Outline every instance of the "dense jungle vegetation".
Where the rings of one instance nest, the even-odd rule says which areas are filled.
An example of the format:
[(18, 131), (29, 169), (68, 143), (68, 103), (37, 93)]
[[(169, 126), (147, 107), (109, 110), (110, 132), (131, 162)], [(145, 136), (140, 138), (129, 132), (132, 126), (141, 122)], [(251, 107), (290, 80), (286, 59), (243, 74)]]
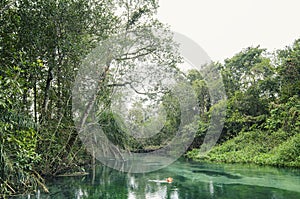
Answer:
[[(205, 155), (201, 155), (197, 149), (188, 152), (188, 156), (194, 159), (232, 163), (252, 163), (266, 165), (300, 167), (300, 116), (299, 118), (300, 108), (300, 40), (298, 39), (290, 46), (270, 54), (266, 50), (259, 47), (250, 47), (243, 50), (231, 58), (225, 60), (223, 64), (217, 64), (222, 75), (227, 95), (227, 107), (226, 118), (224, 122), (224, 127), (218, 145)], [(199, 122), (199, 127), (198, 136), (204, 135), (206, 130), (203, 126), (207, 126), (207, 119), (210, 111), (208, 110)]]
[[(115, 144), (122, 148), (133, 152), (152, 151), (167, 145), (180, 123), (179, 102), (175, 95), (150, 84), (145, 93), (139, 92), (140, 80), (134, 78), (139, 75), (138, 62), (147, 61), (161, 66), (161, 71), (150, 73), (155, 78), (167, 78), (160, 75), (166, 72), (180, 74), (176, 65), (183, 61), (178, 53), (176, 44), (172, 40), (172, 34), (166, 25), (159, 22), (155, 17), (158, 7), (157, 0), (45, 0), (3, 0), (0, 4), (0, 112), (0, 197), (33, 191), (39, 186), (46, 192), (44, 177), (54, 176), (71, 171), (81, 171), (81, 166), (94, 161), (79, 138), (78, 126), (74, 123), (72, 106), (74, 102), (72, 96), (73, 85), (82, 61), (98, 44), (121, 33), (142, 32), (133, 39), (130, 44), (133, 48), (113, 57), (107, 56), (105, 68), (95, 102), (99, 109), (98, 120), (108, 138)], [(199, 121), (190, 129), (196, 129), (196, 136), (187, 155), (192, 159), (233, 163), (255, 163), (265, 165), (300, 167), (300, 39), (284, 49), (271, 53), (260, 47), (249, 47), (221, 63), (211, 63), (221, 74), (228, 99), (218, 103), (227, 103), (227, 108), (223, 131), (217, 145), (206, 155), (199, 155), (199, 150), (209, 126), (211, 113), (219, 104), (213, 104), (204, 77), (195, 69), (182, 76), (188, 79), (195, 91), (200, 109)], [(136, 93), (145, 95), (154, 100), (153, 92), (162, 97), (160, 101), (166, 113), (165, 122), (159, 134), (148, 139), (136, 139), (120, 128), (117, 115), (102, 106), (109, 107), (114, 105), (111, 98), (115, 88), (130, 85)], [(130, 114), (134, 119), (128, 125), (134, 132), (139, 125), (144, 124), (141, 104), (137, 102), (132, 105)], [(154, 27), (160, 34), (150, 32)], [(143, 40), (146, 36), (150, 43)]]

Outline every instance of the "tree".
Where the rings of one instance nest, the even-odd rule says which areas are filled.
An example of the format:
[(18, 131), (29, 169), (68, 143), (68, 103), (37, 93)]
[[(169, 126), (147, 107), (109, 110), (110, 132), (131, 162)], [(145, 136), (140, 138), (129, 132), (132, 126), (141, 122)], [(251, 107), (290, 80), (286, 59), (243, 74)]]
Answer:
[[(163, 97), (168, 90), (168, 86), (167, 81), (173, 78), (177, 75), (177, 70), (175, 66), (181, 59), (177, 52), (176, 46), (172, 40), (172, 33), (161, 23), (154, 17), (157, 7), (157, 1), (118, 1), (118, 5), (124, 6), (119, 8), (122, 12), (118, 16), (117, 34), (111, 36), (104, 40), (87, 56), (87, 60), (77, 76), (75, 92), (78, 92), (78, 96), (74, 101), (78, 102), (76, 112), (79, 116), (75, 119), (81, 130), (85, 126), (97, 120), (95, 123), (100, 122), (100, 126), (107, 126), (101, 123), (101, 121), (107, 121), (102, 117), (106, 117), (113, 107), (118, 107), (119, 110), (125, 110), (128, 103), (133, 104), (142, 102), (149, 104), (146, 106), (156, 105), (162, 101)], [(118, 143), (118, 136), (113, 138), (112, 142)], [(97, 118), (92, 118), (93, 113), (96, 113)], [(122, 118), (115, 115), (115, 119)], [(92, 86), (85, 83), (91, 82)], [(100, 61), (97, 55), (101, 55)], [(136, 113), (143, 110), (135, 110)], [(102, 147), (107, 147), (104, 143)], [(84, 92), (79, 92), (80, 90), (84, 90)], [(81, 106), (87, 104), (89, 106)]]
[(233, 58), (225, 60), (225, 64), (221, 66), (225, 87), (229, 98), (228, 103), (227, 121), (225, 124), (224, 134), (228, 136), (234, 136), (241, 131), (248, 129), (253, 125), (261, 125), (265, 118), (269, 113), (268, 108), (268, 103), (276, 99), (277, 86), (275, 68), (271, 63), (271, 59), (265, 54), (265, 50), (258, 47), (254, 48), (251, 47), (244, 50), (233, 57)]
[[(54, 0), (45, 1), (37, 0), (31, 0), (9, 1), (5, 0), (0, 3), (1, 16), (0, 39), (1, 60), (0, 79), (1, 93), (0, 104), (0, 110), (4, 113), (0, 123), (1, 135), (1, 193), (7, 193), (14, 194), (27, 188), (34, 188), (37, 183), (42, 182), (37, 173), (54, 175), (69, 167), (73, 167), (79, 158), (77, 154), (81, 146), (77, 138), (76, 130), (72, 120), (72, 110), (71, 91), (78, 66), (85, 54), (93, 48), (97, 42), (106, 38), (114, 33), (118, 18), (114, 13), (114, 7), (112, 1)], [(41, 157), (44, 164), (36, 164)], [(17, 177), (23, 176), (24, 180)]]
[(280, 87), (280, 97), (283, 102), (285, 102), (291, 97), (300, 95), (300, 55), (299, 57), (300, 49), (300, 39), (297, 39), (291, 47), (286, 47), (286, 49), (277, 51), (278, 57), (277, 64), (279, 77)]

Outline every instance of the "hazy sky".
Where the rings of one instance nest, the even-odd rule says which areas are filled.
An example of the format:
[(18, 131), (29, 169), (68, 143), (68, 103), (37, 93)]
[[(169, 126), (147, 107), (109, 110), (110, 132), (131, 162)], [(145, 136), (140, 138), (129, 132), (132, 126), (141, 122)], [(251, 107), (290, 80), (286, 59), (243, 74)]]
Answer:
[(200, 45), (214, 61), (222, 61), (226, 58), (229, 58), (243, 49), (250, 46), (255, 46), (259, 44), (270, 51), (276, 50), (292, 44), (294, 40), (300, 38), (300, 0), (184, 0), (160, 0), (160, 6), (158, 13), (159, 19), (163, 22), (167, 23), (171, 26), (171, 30), (185, 35), (192, 39)]

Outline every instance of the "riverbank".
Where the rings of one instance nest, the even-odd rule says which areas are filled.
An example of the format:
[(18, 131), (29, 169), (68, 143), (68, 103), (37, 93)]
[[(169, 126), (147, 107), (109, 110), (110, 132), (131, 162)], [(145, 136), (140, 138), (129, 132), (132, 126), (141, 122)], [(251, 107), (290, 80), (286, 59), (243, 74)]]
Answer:
[(279, 131), (270, 133), (262, 131), (252, 131), (250, 132), (241, 132), (238, 136), (228, 140), (221, 144), (214, 147), (207, 155), (203, 156), (199, 155), (199, 149), (194, 149), (187, 153), (187, 157), (193, 160), (198, 161), (218, 162), (229, 163), (251, 163), (261, 165), (266, 165), (278, 167), (293, 167), (300, 168), (300, 136), (299, 132), (291, 132)]

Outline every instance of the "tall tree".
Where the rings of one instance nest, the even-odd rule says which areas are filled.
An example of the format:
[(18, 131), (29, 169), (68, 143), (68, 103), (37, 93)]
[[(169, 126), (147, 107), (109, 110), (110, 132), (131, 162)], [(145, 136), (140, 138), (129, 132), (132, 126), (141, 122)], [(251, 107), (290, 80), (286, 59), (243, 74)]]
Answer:
[(285, 102), (291, 97), (296, 96), (300, 97), (300, 39), (297, 39), (292, 46), (286, 47), (286, 49), (277, 51), (278, 57), (278, 63), (277, 61), (279, 77), (280, 85), (280, 96), (283, 102)]

